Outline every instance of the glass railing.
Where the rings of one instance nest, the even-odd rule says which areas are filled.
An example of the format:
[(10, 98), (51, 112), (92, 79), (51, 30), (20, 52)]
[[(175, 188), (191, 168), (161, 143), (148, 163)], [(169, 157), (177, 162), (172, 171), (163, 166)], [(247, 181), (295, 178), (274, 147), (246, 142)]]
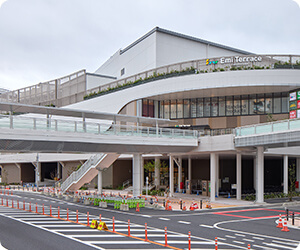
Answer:
[(128, 136), (156, 137), (180, 138), (185, 139), (194, 139), (198, 138), (198, 131), (192, 130), (171, 129), (167, 128), (152, 127), (138, 126), (134, 126), (111, 124), (105, 124), (89, 122), (75, 121), (62, 120), (49, 118), (35, 118), (23, 116), (14, 116), (0, 115), (0, 128), (20, 129), (33, 130), (42, 130), (55, 131), (66, 132), (81, 133), (98, 134), (105, 135)]
[(298, 119), (285, 120), (273, 122), (249, 126), (239, 127), (235, 129), (235, 135), (238, 136), (248, 136), (262, 134), (285, 131), (294, 130), (300, 129), (300, 118)]

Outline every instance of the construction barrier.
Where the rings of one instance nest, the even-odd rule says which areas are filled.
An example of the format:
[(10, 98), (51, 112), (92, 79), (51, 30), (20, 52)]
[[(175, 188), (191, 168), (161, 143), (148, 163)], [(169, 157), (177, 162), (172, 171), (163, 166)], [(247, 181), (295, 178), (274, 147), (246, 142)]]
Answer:
[(97, 220), (92, 220), (90, 227), (90, 228), (95, 229), (99, 228), (98, 227), (98, 223)]
[(108, 228), (105, 222), (100, 222), (98, 225), (97, 229), (101, 231), (102, 230), (108, 230)]

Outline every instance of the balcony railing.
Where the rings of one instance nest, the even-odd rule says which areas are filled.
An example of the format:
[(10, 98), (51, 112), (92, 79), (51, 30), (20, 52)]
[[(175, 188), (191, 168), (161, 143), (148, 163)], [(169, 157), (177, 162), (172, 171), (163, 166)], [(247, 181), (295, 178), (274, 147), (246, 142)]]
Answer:
[(185, 130), (154, 127), (138, 126), (98, 123), (94, 122), (74, 121), (63, 120), (48, 118), (40, 118), (11, 115), (0, 115), (0, 128), (4, 128), (17, 129), (57, 131), (63, 132), (84, 133), (104, 135), (127, 136), (154, 137), (183, 138), (189, 139), (194, 138), (198, 138), (198, 132)]

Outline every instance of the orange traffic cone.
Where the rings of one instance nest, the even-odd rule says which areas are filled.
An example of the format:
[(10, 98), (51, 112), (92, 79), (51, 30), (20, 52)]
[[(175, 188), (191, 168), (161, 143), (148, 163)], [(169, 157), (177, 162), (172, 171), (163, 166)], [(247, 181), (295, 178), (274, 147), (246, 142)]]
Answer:
[(182, 210), (185, 211), (186, 211), (186, 207), (185, 202), (183, 202), (183, 206)]
[(278, 225), (275, 227), (279, 228), (283, 228), (282, 220), (281, 215), (280, 213), (279, 218)]
[(136, 210), (136, 212), (140, 212), (139, 203), (137, 203)]
[(280, 230), (284, 232), (289, 232), (290, 231), (287, 226), (287, 222), (286, 219), (284, 219), (283, 228)]

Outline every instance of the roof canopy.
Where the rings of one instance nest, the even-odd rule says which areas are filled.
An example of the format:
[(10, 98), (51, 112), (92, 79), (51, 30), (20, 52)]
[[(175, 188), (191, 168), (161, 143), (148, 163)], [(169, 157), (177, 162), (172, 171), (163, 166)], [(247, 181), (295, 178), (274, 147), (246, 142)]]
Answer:
[(31, 105), (16, 103), (10, 103), (0, 102), (0, 110), (9, 112), (26, 113), (30, 113), (41, 114), (62, 116), (83, 118), (87, 118), (94, 119), (116, 121), (114, 122), (120, 121), (127, 122), (140, 123), (160, 125), (165, 124), (177, 122), (172, 120), (166, 119), (160, 119), (143, 117), (131, 116), (102, 112), (88, 111), (84, 110), (64, 108), (48, 107), (43, 106)]

